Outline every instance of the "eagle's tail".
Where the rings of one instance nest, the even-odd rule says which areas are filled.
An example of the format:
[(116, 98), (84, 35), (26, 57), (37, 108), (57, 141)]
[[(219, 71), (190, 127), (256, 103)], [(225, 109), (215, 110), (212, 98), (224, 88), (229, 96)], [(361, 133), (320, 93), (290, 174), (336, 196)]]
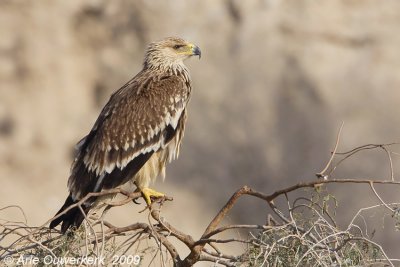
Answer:
[[(61, 231), (63, 234), (70, 228), (77, 228), (80, 226), (83, 221), (85, 216), (84, 215), (79, 207), (74, 207), (59, 217), (51, 221), (50, 225), (50, 229), (52, 229), (58, 225), (58, 224), (62, 223), (61, 227)], [(72, 205), (76, 203), (77, 202), (72, 199), (71, 195), (69, 195), (66, 200), (64, 204), (61, 208), (56, 214), (55, 216), (56, 216), (63, 212)], [(82, 205), (82, 209), (86, 215), (90, 207), (85, 207), (85, 205)]]

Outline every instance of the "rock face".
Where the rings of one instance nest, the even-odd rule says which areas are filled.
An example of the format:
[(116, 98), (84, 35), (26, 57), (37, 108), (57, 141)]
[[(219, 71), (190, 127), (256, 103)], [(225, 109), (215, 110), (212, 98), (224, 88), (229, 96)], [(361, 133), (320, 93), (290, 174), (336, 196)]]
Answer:
[[(18, 204), (28, 209), (28, 216), (36, 223), (42, 222), (57, 210), (66, 195), (66, 185), (74, 144), (89, 131), (101, 108), (106, 102), (110, 94), (140, 70), (144, 50), (148, 42), (172, 35), (181, 36), (198, 44), (204, 53), (201, 61), (189, 60), (195, 90), (189, 109), (189, 121), (180, 159), (167, 169), (167, 182), (171, 195), (178, 195), (180, 191), (193, 191), (216, 210), (208, 210), (212, 215), (236, 188), (244, 184), (269, 192), (299, 181), (314, 179), (327, 160), (341, 122), (346, 121), (340, 146), (343, 150), (367, 143), (380, 143), (396, 141), (400, 134), (400, 118), (397, 114), (400, 103), (400, 36), (398, 32), (400, 24), (400, 2), (396, 0), (334, 1), (289, 0), (239, 1), (161, 1), (99, 1), (21, 1), (5, 0), (0, 3), (0, 138), (0, 204)], [(384, 155), (360, 157), (342, 168), (341, 177), (382, 177), (388, 174), (388, 164)], [(346, 202), (344, 213), (353, 211), (363, 203), (376, 203), (362, 198), (355, 199), (354, 192), (340, 188), (337, 193)], [(247, 208), (238, 213), (238, 217), (254, 217), (261, 213)], [(383, 232), (381, 237), (389, 248), (394, 241), (392, 234)], [(203, 227), (210, 220), (207, 216), (198, 226)], [(179, 206), (179, 197), (170, 207)], [(389, 200), (394, 193), (386, 192)], [(159, 182), (155, 188), (164, 187)], [(254, 209), (263, 208), (255, 204)]]

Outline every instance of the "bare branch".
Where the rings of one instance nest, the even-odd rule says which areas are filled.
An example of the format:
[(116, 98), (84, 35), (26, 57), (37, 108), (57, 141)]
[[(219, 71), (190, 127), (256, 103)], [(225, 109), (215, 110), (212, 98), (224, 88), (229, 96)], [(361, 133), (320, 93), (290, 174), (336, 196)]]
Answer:
[(327, 178), (325, 173), (329, 168), (336, 154), (337, 149), (339, 145), (341, 133), (342, 130), (344, 125), (344, 123), (343, 121), (339, 129), (337, 136), (336, 142), (332, 154), (331, 152), (331, 156), (327, 164), (324, 169), (320, 172), (316, 174), (317, 178)]
[[(2, 242), (13, 237), (13, 241), (6, 245), (0, 245), (0, 260), (25, 254), (63, 256), (93, 255), (106, 258), (109, 264), (114, 255), (125, 255), (133, 252), (151, 256), (150, 263), (160, 261), (160, 266), (168, 266), (172, 263), (178, 267), (188, 267), (200, 261), (212, 262), (217, 266), (236, 266), (241, 263), (246, 262), (255, 266), (289, 266), (285, 261), (292, 257), (298, 261), (289, 265), (331, 266), (335, 264), (344, 264), (348, 250), (360, 257), (359, 266), (365, 265), (371, 259), (364, 248), (369, 246), (378, 252), (379, 261), (392, 266), (395, 259), (389, 259), (382, 246), (370, 240), (366, 213), (374, 209), (381, 208), (395, 220), (400, 220), (399, 203), (386, 203), (383, 197), (376, 191), (376, 185), (387, 186), (399, 186), (400, 182), (395, 180), (395, 171), (391, 155), (396, 153), (389, 150), (389, 146), (397, 145), (397, 143), (383, 144), (369, 144), (341, 153), (337, 153), (343, 123), (338, 132), (336, 143), (329, 161), (325, 167), (317, 176), (328, 177), (340, 163), (357, 153), (369, 149), (381, 148), (386, 153), (390, 168), (390, 180), (372, 178), (320, 179), (303, 182), (266, 194), (245, 186), (238, 189), (212, 219), (198, 240), (191, 235), (180, 230), (161, 215), (163, 202), (173, 198), (167, 197), (159, 200), (143, 210), (148, 214), (146, 222), (137, 222), (124, 226), (118, 227), (106, 220), (107, 211), (110, 207), (123, 205), (140, 197), (141, 193), (132, 193), (119, 189), (106, 190), (98, 193), (91, 193), (39, 227), (30, 227), (26, 224), (27, 219), (22, 209), (17, 206), (8, 206), (1, 209), (18, 208), (24, 216), (23, 222), (0, 219), (0, 238)], [(359, 209), (345, 229), (340, 229), (335, 220), (336, 199), (331, 197), (328, 193), (329, 184), (341, 186), (350, 184), (355, 186), (368, 185), (371, 190), (370, 194), (380, 202), (376, 205)], [(241, 197), (246, 195), (258, 199), (270, 208), (270, 213), (266, 214), (267, 221), (259, 224), (233, 224), (221, 225)], [(46, 226), (49, 222), (73, 209), (78, 207), (84, 215), (86, 228), (78, 229), (73, 236), (62, 235), (56, 230), (50, 230)], [(105, 203), (103, 212), (85, 214), (81, 206), (91, 197), (105, 196), (111, 194), (122, 194), (124, 199)], [(245, 244), (250, 248), (241, 255), (231, 255), (223, 251), (220, 244)], [(177, 249), (177, 244), (182, 244), (190, 250), (189, 254), (182, 258)], [(293, 199), (291, 194), (302, 189), (302, 196)], [(221, 233), (229, 233), (229, 237), (220, 238)], [(246, 239), (235, 231), (247, 233)], [(284, 205), (278, 206), (274, 203), (283, 203), (278, 199), (286, 201)], [(318, 190), (303, 190), (318, 187)], [(336, 157), (341, 158), (335, 165)], [(324, 190), (319, 189), (325, 184)]]

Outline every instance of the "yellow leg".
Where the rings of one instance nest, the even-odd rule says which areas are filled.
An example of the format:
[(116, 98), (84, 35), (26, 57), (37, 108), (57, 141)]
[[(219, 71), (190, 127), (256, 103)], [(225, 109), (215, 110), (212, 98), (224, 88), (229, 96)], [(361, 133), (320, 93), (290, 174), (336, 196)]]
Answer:
[(151, 203), (151, 197), (158, 198), (164, 197), (165, 195), (165, 194), (158, 192), (150, 188), (145, 187), (141, 189), (141, 192), (146, 202), (150, 207)]

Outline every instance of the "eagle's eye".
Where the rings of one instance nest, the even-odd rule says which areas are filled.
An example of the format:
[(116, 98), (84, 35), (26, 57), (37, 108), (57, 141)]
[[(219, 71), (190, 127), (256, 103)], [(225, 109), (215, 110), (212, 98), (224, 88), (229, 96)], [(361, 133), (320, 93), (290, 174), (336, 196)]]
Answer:
[(177, 50), (185, 46), (183, 45), (174, 45), (174, 47), (173, 48)]

